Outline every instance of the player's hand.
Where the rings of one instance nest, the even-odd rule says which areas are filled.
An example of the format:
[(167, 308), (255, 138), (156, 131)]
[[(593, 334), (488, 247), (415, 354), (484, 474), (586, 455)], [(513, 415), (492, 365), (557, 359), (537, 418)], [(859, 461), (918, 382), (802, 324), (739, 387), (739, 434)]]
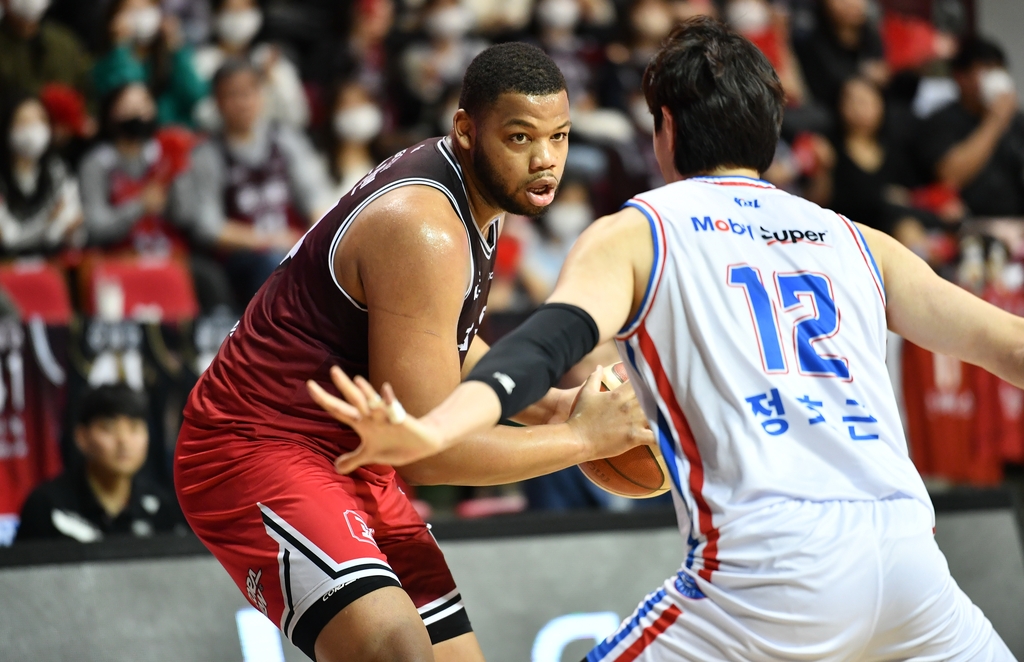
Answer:
[(588, 460), (613, 457), (642, 444), (652, 445), (656, 443), (632, 386), (628, 382), (611, 391), (601, 392), (602, 366), (598, 366), (579, 391), (579, 400), (567, 422), (580, 439), (587, 447), (586, 452)]
[(328, 393), (312, 379), (307, 382), (307, 388), (313, 400), (333, 417), (356, 431), (362, 440), (360, 446), (353, 451), (340, 456), (334, 461), (337, 473), (346, 474), (368, 464), (405, 465), (427, 457), (442, 449), (442, 440), (438, 434), (422, 424), (419, 420), (406, 414), (389, 384), (384, 383), (381, 395), (362, 377), (356, 376), (354, 382), (337, 366), (330, 369), (332, 381), (344, 398), (340, 399)]

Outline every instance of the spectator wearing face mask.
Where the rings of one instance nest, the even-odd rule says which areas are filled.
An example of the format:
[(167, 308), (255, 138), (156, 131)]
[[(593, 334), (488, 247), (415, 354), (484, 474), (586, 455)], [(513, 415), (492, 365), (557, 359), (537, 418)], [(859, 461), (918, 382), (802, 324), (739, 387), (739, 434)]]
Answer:
[(193, 62), (193, 51), (185, 42), (177, 19), (164, 14), (157, 0), (113, 0), (108, 8), (106, 28), (109, 42), (106, 55), (97, 62), (93, 72), (95, 87), (101, 97), (129, 83), (142, 82), (152, 90), (157, 102), (157, 120), (160, 125), (172, 123), (189, 126), (193, 124), (195, 107), (207, 93), (207, 83), (198, 75)]
[(64, 27), (43, 19), (51, 0), (0, 0), (2, 19), (0, 23), (0, 90), (20, 90), (36, 96), (45, 84), (56, 82), (72, 87), (83, 95), (88, 95), (92, 88), (90, 77), (92, 63), (90, 57), (74, 34)]
[(960, 91), (960, 98), (929, 116), (921, 133), (920, 152), (937, 181), (959, 192), (964, 203), (975, 216), (1024, 216), (1024, 117), (1018, 108), (1018, 97), (1011, 78), (1006, 69), (1007, 63), (1003, 51), (995, 44), (980, 38), (966, 41), (952, 63), (953, 76)]
[(541, 0), (536, 5), (535, 16), (539, 31), (538, 45), (554, 60), (565, 77), (568, 96), (573, 105), (577, 105), (585, 98), (589, 98), (593, 75), (590, 62), (596, 59), (592, 49), (577, 33), (577, 28), (583, 17), (583, 8), (580, 0)]
[(535, 304), (544, 302), (553, 290), (562, 266), (575, 240), (595, 219), (588, 188), (582, 181), (567, 179), (560, 186), (557, 197), (540, 218), (540, 230), (524, 241), (520, 271), (520, 277)]
[(200, 306), (204, 313), (233, 305), (233, 294), (221, 266), (209, 258), (190, 249), (200, 234), (196, 226), (199, 213), (197, 176), (193, 171), (192, 151), (195, 146), (194, 135), (178, 127), (157, 128), (155, 103), (148, 89), (140, 83), (132, 83), (112, 92), (103, 102), (101, 110), (102, 129), (99, 143), (84, 157), (78, 170), (88, 242), (109, 252), (188, 260)]
[(414, 44), (406, 49), (402, 59), (402, 66), (406, 85), (416, 99), (423, 104), (432, 105), (441, 101), (445, 91), (451, 87), (459, 84), (471, 60), (488, 46), (487, 41), (469, 36), (475, 26), (475, 18), (468, 8), (458, 0), (429, 0), (423, 10), (423, 28), (428, 38), (427, 42)]
[(237, 301), (243, 306), (259, 288), (306, 229), (334, 204), (322, 164), (305, 135), (286, 125), (267, 121), (264, 115), (259, 72), (248, 60), (232, 59), (224, 64), (213, 79), (214, 94), (224, 127), (195, 151), (193, 175), (197, 186), (197, 238), (220, 258), (234, 287)]
[(5, 139), (0, 145), (0, 251), (5, 256), (50, 253), (62, 247), (82, 242), (84, 236), (80, 231), (82, 216), (77, 182), (60, 159), (50, 151), (51, 130), (46, 110), (36, 98), (25, 96), (11, 100), (0, 121), (0, 130)]
[(332, 201), (339, 199), (344, 195), (380, 162), (380, 155), (374, 149), (375, 142), (383, 127), (385, 116), (364, 86), (356, 81), (350, 81), (339, 86), (335, 98), (330, 137), (328, 141), (328, 157), (327, 168), (333, 187), (329, 197)]
[[(255, 0), (215, 0), (212, 4), (214, 15), (212, 23), (215, 42), (196, 50), (195, 67), (204, 81), (209, 81), (228, 58), (246, 58), (260, 71), (264, 100), (264, 109), (267, 119), (304, 129), (309, 123), (309, 108), (298, 70), (277, 46), (265, 43), (257, 44), (255, 40), (263, 24), (263, 14)], [(207, 96), (197, 113), (199, 123), (206, 129), (218, 128), (220, 121), (214, 100)]]

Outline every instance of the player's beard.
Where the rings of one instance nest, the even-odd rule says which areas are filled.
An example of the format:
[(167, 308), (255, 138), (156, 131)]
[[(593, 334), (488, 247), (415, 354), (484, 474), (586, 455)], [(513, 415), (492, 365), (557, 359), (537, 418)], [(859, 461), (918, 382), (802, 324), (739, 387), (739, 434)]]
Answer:
[(531, 184), (533, 180), (525, 182), (518, 188), (514, 188), (501, 178), (493, 162), (478, 142), (472, 148), (473, 167), (483, 195), (490, 203), (509, 213), (531, 217), (540, 215), (546, 208), (533, 205), (527, 202), (521, 202), (516, 199), (516, 193), (525, 192), (525, 188)]

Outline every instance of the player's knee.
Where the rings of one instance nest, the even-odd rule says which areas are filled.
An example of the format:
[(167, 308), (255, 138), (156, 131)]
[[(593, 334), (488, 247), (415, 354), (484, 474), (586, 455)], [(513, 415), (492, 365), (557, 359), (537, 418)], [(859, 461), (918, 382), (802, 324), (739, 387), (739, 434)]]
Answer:
[(316, 646), (316, 658), (318, 662), (434, 662), (432, 648), (421, 623), (409, 623), (397, 622), (376, 625), (362, 636), (345, 639), (334, 637), (319, 637)]
[(318, 662), (433, 662), (434, 658), (429, 636), (418, 613), (406, 594), (399, 588), (385, 588), (366, 595), (346, 607), (327, 623), (316, 638), (315, 653)]

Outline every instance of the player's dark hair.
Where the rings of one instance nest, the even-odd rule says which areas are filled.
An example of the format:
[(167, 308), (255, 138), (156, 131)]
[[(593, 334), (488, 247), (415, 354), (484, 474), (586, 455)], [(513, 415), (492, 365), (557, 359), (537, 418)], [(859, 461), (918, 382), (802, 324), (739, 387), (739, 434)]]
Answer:
[(221, 84), (228, 79), (239, 73), (249, 73), (258, 79), (260, 75), (258, 69), (247, 59), (239, 57), (230, 57), (218, 68), (211, 81), (210, 89), (216, 94), (219, 90)]
[(496, 101), (500, 95), (507, 93), (540, 96), (554, 94), (566, 89), (565, 79), (555, 62), (538, 47), (520, 42), (509, 42), (489, 47), (474, 58), (467, 69), (463, 81), (459, 104), (470, 116), (478, 116), (480, 111)]
[(648, 106), (654, 117), (656, 130), (661, 131), (663, 105), (671, 112), (675, 125), (674, 164), (681, 175), (690, 176), (709, 172), (721, 167), (752, 168), (763, 174), (772, 163), (780, 131), (784, 101), (782, 86), (774, 69), (762, 52), (748, 40), (716, 20), (706, 17), (696, 17), (683, 22), (674, 30), (646, 68), (643, 81), (643, 89)]
[(951, 62), (951, 69), (955, 72), (965, 71), (978, 64), (1005, 67), (1006, 59), (1004, 51), (995, 43), (979, 37), (969, 37), (960, 44), (957, 54)]
[(146, 420), (148, 416), (148, 399), (144, 392), (134, 390), (123, 384), (101, 386), (91, 390), (85, 395), (81, 402), (78, 415), (77, 424), (87, 426), (100, 419), (108, 419), (124, 416), (134, 419)]

